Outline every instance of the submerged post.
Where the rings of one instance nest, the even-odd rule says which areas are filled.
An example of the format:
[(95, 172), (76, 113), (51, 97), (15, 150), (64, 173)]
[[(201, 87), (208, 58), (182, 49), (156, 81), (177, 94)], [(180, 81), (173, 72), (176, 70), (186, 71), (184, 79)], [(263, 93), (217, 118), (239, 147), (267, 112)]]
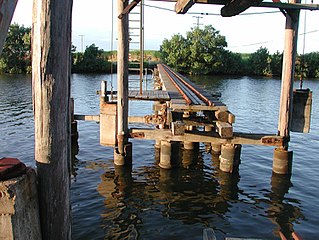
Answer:
[(128, 56), (129, 50), (128, 27), (128, 14), (122, 14), (125, 8), (128, 4), (128, 0), (117, 0), (118, 10), (118, 15), (122, 17), (118, 17), (118, 53), (117, 76), (117, 146), (114, 152), (114, 163), (117, 165), (122, 165), (129, 164), (131, 159), (130, 159), (132, 148), (130, 144), (128, 144)]
[(41, 226), (43, 239), (71, 239), (70, 185), (70, 164), (71, 158), (70, 115), (70, 72), (71, 32), (72, 0), (59, 1), (51, 0), (34, 0), (33, 5), (32, 34), (32, 80), (33, 102), (35, 129), (35, 159), (37, 163), (38, 184)]
[[(278, 128), (278, 135), (289, 139), (290, 133), (290, 122), (292, 113), (293, 95), (293, 88), (295, 68), (295, 63), (297, 48), (298, 28), (299, 20), (299, 16), (300, 10), (291, 9), (287, 11), (286, 18), (285, 37), (285, 41), (283, 61), (282, 78), (280, 105)], [(288, 152), (288, 141), (286, 141), (285, 146), (274, 150), (274, 154), (273, 171), (279, 174), (291, 174), (291, 168), (292, 154), (283, 154), (283, 152)], [(300, 3), (300, 0), (293, 0), (289, 3)], [(286, 156), (284, 160), (277, 156)]]

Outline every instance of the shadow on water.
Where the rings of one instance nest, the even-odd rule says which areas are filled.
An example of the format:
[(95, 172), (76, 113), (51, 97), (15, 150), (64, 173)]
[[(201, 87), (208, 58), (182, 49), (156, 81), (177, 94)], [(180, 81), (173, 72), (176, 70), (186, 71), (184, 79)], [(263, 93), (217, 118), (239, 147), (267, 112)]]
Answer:
[(203, 230), (209, 228), (214, 229), (218, 240), (229, 236), (246, 237), (259, 237), (259, 235), (251, 236), (244, 236), (242, 232), (232, 229), (228, 215), (237, 204), (242, 204), (241, 200), (242, 196), (250, 198), (250, 203), (245, 203), (242, 207), (242, 212), (253, 206), (257, 209), (261, 209), (261, 214), (271, 221), (273, 230), (270, 237), (274, 238), (279, 237), (279, 230), (289, 238), (293, 230), (293, 223), (304, 217), (301, 210), (290, 202), (298, 202), (293, 199), (286, 199), (285, 195), (292, 185), (289, 177), (277, 175), (272, 175), (271, 182), (271, 189), (262, 197), (252, 196), (239, 187), (240, 175), (237, 170), (231, 175), (218, 170), (219, 161), (214, 154), (208, 172), (202, 157), (203, 151), (193, 153), (183, 150), (178, 161), (178, 167), (171, 170), (160, 169), (157, 165), (159, 159), (155, 158), (154, 165), (143, 167), (137, 171), (129, 167), (115, 167), (108, 170), (100, 176), (101, 180), (97, 188), (98, 193), (104, 197), (105, 208), (101, 214), (104, 239), (202, 239)]

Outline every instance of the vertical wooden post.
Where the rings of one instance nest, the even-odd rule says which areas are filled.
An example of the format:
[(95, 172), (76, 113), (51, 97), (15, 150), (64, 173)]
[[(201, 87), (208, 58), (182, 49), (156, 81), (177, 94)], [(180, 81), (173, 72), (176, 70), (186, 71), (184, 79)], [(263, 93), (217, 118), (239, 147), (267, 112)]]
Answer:
[[(295, 68), (295, 63), (297, 48), (298, 28), (299, 20), (299, 16), (300, 10), (288, 10), (286, 17), (285, 42), (283, 60), (282, 79), (280, 106), (279, 119), (278, 128), (278, 135), (286, 137), (290, 136), (290, 119), (292, 111), (292, 105), (293, 87)], [(300, 3), (300, 0), (292, 0), (291, 3)]]
[[(282, 81), (280, 102), (280, 106), (278, 126), (278, 135), (280, 136), (289, 138), (290, 134), (290, 121), (292, 113), (293, 95), (293, 88), (295, 68), (295, 63), (297, 48), (298, 31), (299, 17), (300, 10), (294, 10), (288, 10), (286, 16), (285, 39), (284, 54), (283, 58)], [(283, 149), (275, 149), (275, 155), (277, 151), (288, 151), (288, 140)], [(286, 156), (290, 156), (290, 159), (285, 159), (285, 161), (291, 161), (292, 154), (283, 154)], [(300, 3), (300, 0), (291, 0), (290, 3)], [(286, 174), (290, 173), (285, 171), (283, 172), (276, 172), (282, 174)], [(277, 165), (275, 161), (273, 165)], [(278, 158), (274, 158), (274, 160)]]
[[(128, 14), (124, 14), (121, 18), (118, 18), (118, 53), (117, 76), (117, 139), (117, 148), (114, 152), (114, 163), (117, 165), (125, 165), (125, 161), (127, 160), (125, 156), (130, 155), (125, 152), (125, 146), (128, 142), (128, 52), (129, 48), (128, 33)], [(117, 0), (118, 10), (118, 15), (120, 16), (125, 8), (128, 4), (128, 0)], [(132, 149), (131, 147), (126, 149)]]
[(2, 52), (2, 51), (5, 41), (7, 34), (16, 6), (18, 0), (0, 0), (0, 56)]
[(43, 239), (71, 239), (70, 187), (70, 161), (71, 157), (70, 120), (70, 68), (71, 34), (72, 0), (59, 1), (51, 0), (34, 0), (33, 4), (32, 39), (32, 75), (33, 101), (35, 128), (35, 159), (37, 162), (38, 184), (41, 226)]

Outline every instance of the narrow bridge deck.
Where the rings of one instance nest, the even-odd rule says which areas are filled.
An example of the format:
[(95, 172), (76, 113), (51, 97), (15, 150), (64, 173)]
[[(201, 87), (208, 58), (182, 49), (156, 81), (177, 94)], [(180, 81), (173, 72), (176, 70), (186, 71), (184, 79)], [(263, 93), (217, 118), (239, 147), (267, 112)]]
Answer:
[(212, 111), (220, 110), (227, 111), (227, 106), (218, 99), (219, 98), (214, 97), (209, 93), (203, 89), (197, 86), (185, 77), (173, 71), (167, 66), (163, 64), (158, 64), (159, 75), (161, 80), (163, 89), (168, 92), (168, 94), (171, 99), (170, 103), (170, 107), (175, 110), (201, 111), (205, 110)]

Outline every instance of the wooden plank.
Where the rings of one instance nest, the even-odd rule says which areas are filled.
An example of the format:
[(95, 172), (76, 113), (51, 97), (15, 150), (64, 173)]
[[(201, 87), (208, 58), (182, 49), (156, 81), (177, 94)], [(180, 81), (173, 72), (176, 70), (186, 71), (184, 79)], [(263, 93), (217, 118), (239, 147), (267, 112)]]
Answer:
[(221, 138), (232, 138), (233, 136), (233, 129), (232, 125), (229, 125), (231, 124), (225, 122), (217, 121), (216, 124), (216, 129), (219, 134)]
[(98, 115), (85, 115), (75, 114), (74, 116), (74, 120), (92, 121), (94, 121), (99, 122), (100, 120), (100, 116)]
[(283, 146), (284, 138), (276, 135), (266, 134), (237, 133), (235, 132), (233, 133), (233, 137), (229, 139), (223, 139), (215, 132), (208, 132), (198, 131), (194, 130), (190, 133), (185, 132), (184, 135), (173, 135), (170, 129), (161, 129), (131, 128), (130, 133), (131, 137), (149, 140), (157, 140), (178, 141), (201, 142), (209, 142), (215, 144), (244, 144), (251, 145), (274, 146), (278, 147)]
[(70, 190), (70, 165), (71, 161), (70, 110), (70, 72), (71, 33), (72, 0), (59, 1), (51, 0), (34, 0), (33, 4), (32, 31), (32, 75), (33, 101), (35, 132), (35, 159), (37, 163), (38, 188), (39, 198), (42, 239), (71, 239), (71, 233)]
[[(257, 5), (252, 6), (255, 7), (265, 7), (269, 8), (288, 9), (298, 9), (303, 10), (301, 9), (308, 10), (319, 10), (319, 4), (297, 4), (290, 1), (289, 3), (279, 2), (272, 2), (264, 1)], [(228, 0), (196, 0), (196, 4), (209, 4), (224, 5), (230, 1)], [(152, 0), (155, 1), (175, 2), (177, 2), (177, 0)]]
[(0, 55), (1, 55), (5, 41), (8, 31), (16, 6), (18, 0), (1, 0), (0, 3)]
[(175, 5), (175, 12), (178, 14), (183, 14), (187, 13), (187, 12), (194, 4), (195, 3), (194, 0), (177, 0), (177, 3)]
[(219, 109), (220, 110), (215, 111), (215, 113), (214, 113), (217, 120), (223, 122), (227, 122), (229, 117), (228, 111), (223, 111)]

